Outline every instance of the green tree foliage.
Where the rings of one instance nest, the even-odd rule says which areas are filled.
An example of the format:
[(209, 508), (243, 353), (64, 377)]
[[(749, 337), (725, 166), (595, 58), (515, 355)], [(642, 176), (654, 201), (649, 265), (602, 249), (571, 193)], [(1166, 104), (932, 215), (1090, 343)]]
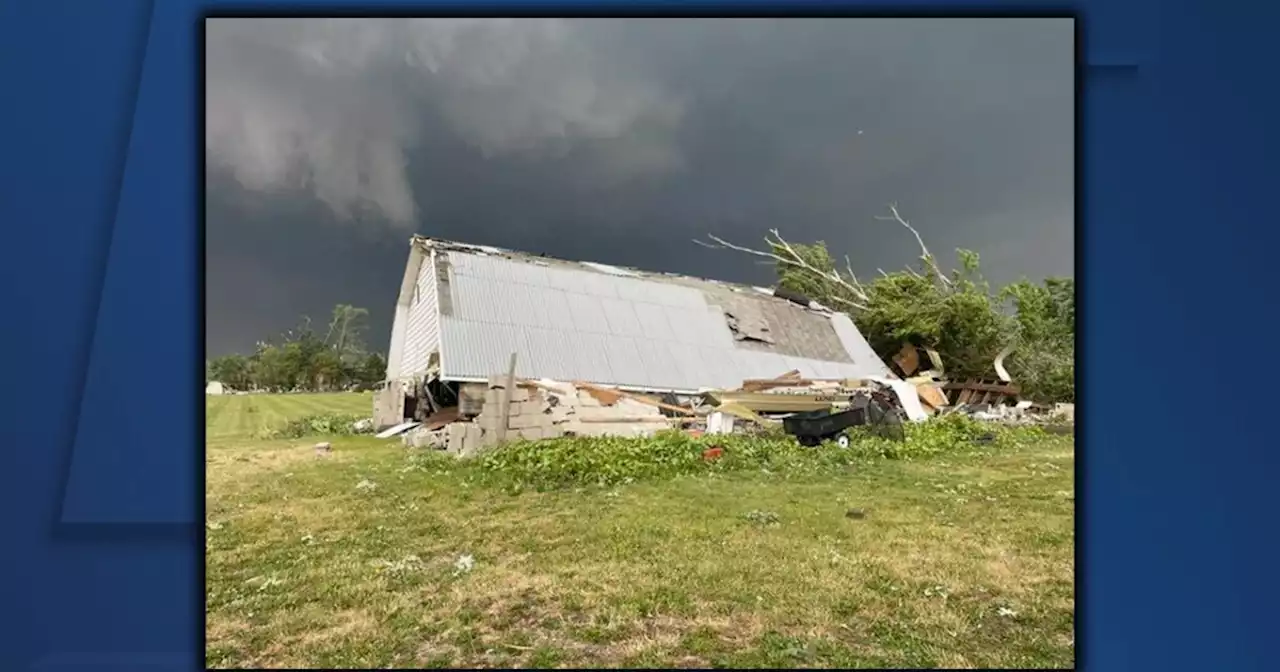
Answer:
[(920, 268), (907, 268), (860, 283), (846, 272), (839, 271), (825, 243), (789, 244), (791, 255), (780, 242), (770, 241), (772, 253), (787, 258), (798, 258), (810, 267), (780, 262), (775, 263), (779, 285), (803, 294), (830, 307), (849, 312), (875, 352), (888, 361), (905, 344), (935, 348), (951, 376), (994, 378), (993, 360), (1007, 344), (1016, 346), (1005, 366), (1028, 397), (1048, 401), (1074, 401), (1074, 283), (1072, 279), (1051, 278), (1038, 285), (1025, 279), (994, 292), (980, 273), (979, 256), (973, 251), (957, 250), (957, 268), (944, 278), (931, 257), (922, 257)]
[(1074, 402), (1075, 287), (1072, 278), (1047, 278), (1042, 285), (1023, 280), (1001, 289), (1001, 298), (1012, 303), (1016, 311), (1013, 337), (1016, 348), (1007, 367), (1011, 375), (1030, 391), (1044, 398)]
[(387, 360), (379, 353), (367, 353), (364, 340), (367, 324), (368, 310), (341, 303), (334, 307), (327, 330), (322, 336), (313, 329), (311, 320), (304, 316), (297, 326), (268, 341), (259, 342), (251, 355), (232, 354), (210, 360), (206, 366), (207, 380), (218, 380), (236, 390), (287, 391), (291, 390), (320, 391), (372, 387), (384, 379)]

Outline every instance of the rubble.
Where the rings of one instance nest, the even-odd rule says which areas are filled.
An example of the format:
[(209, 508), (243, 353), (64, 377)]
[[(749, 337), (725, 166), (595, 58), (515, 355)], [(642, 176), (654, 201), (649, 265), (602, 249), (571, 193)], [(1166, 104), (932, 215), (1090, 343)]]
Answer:
[[(474, 390), (459, 396), (460, 404), (444, 422), (433, 422), (430, 417), (418, 428), (403, 435), (405, 446), (441, 449), (461, 457), (467, 457), (506, 441), (535, 441), (570, 436), (616, 436), (633, 437), (648, 436), (673, 426), (673, 420), (662, 413), (671, 409), (692, 415), (693, 411), (603, 387), (582, 383), (560, 383), (553, 381), (517, 381), (508, 394), (505, 376), (492, 376), (478, 397)], [(463, 398), (469, 412), (462, 412)]]
[[(681, 428), (694, 435), (748, 432), (779, 425), (808, 445), (836, 439), (854, 425), (875, 425), (872, 430), (901, 439), (903, 421), (919, 422), (935, 415), (961, 413), (979, 420), (1014, 424), (1067, 425), (1074, 423), (1074, 404), (1059, 404), (1049, 407), (1018, 400), (1019, 388), (997, 364), (998, 380), (970, 379), (960, 382), (946, 380), (938, 353), (926, 348), (927, 359), (910, 346), (893, 358), (907, 378), (875, 376), (862, 379), (807, 379), (794, 370), (770, 379), (747, 379), (737, 390), (702, 390), (699, 395), (682, 398), (670, 393), (657, 397), (590, 383), (518, 379), (512, 372), (490, 376), (487, 382), (459, 384), (455, 406), (438, 410), (417, 422), (395, 426), (378, 436), (401, 434), (407, 447), (441, 450), (465, 458), (508, 441), (536, 441), (571, 436), (645, 437), (667, 429)], [(932, 366), (920, 372), (920, 364)]]
[(1050, 407), (1024, 401), (1014, 405), (984, 403), (960, 404), (948, 410), (952, 413), (961, 413), (981, 421), (1020, 425), (1037, 425), (1050, 427), (1074, 425), (1074, 404), (1056, 404)]

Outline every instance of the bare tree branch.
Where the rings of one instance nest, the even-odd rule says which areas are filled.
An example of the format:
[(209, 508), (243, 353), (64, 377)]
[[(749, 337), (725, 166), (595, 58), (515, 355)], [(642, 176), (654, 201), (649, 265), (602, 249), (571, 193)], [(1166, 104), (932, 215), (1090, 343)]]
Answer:
[(835, 270), (828, 272), (813, 266), (802, 257), (789, 242), (782, 238), (777, 229), (771, 229), (765, 241), (771, 249), (781, 248), (786, 254), (762, 251), (734, 244), (712, 234), (706, 236), (716, 244), (709, 244), (703, 241), (695, 240), (699, 245), (713, 249), (729, 249), (773, 260), (778, 263), (798, 268), (816, 276), (835, 283), (850, 291), (856, 300), (851, 300), (836, 296), (828, 297), (845, 305), (862, 310), (869, 298), (865, 291), (855, 277), (848, 281)]
[(933, 256), (929, 251), (926, 246), (921, 235), (908, 221), (901, 217), (895, 202), (888, 205), (891, 216), (877, 216), (876, 219), (882, 221), (895, 221), (900, 224), (913, 234), (919, 245), (922, 253), (921, 257), (924, 261), (935, 273), (941, 282), (947, 286), (952, 285), (950, 281), (938, 266)]
[[(777, 229), (770, 229), (764, 240), (771, 251), (759, 250), (734, 244), (712, 234), (706, 234), (711, 243), (695, 239), (694, 243), (710, 249), (725, 249), (738, 251), (802, 270), (819, 278), (838, 284), (852, 294), (856, 301), (836, 296), (827, 297), (855, 309), (865, 310), (870, 298), (868, 291), (853, 271), (849, 257), (845, 255), (845, 274), (834, 268), (829, 271), (817, 268), (805, 260), (793, 246), (781, 236)], [(901, 216), (896, 203), (890, 203), (889, 208), (890, 216), (876, 216), (876, 220), (896, 222), (908, 230), (915, 238), (920, 247), (922, 259), (944, 289), (950, 289), (953, 283), (942, 271), (917, 230)], [(925, 279), (924, 275), (909, 266), (903, 270), (916, 278)], [(883, 269), (877, 269), (881, 276), (890, 277)]]

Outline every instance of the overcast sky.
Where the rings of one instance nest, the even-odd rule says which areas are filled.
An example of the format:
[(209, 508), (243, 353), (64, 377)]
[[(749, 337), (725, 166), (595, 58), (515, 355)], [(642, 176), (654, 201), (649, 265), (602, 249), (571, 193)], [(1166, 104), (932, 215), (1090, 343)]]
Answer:
[(384, 350), (412, 233), (581, 259), (769, 285), (771, 272), (743, 254), (703, 249), (689, 241), (708, 232), (756, 247), (770, 227), (796, 242), (823, 240), (866, 276), (914, 261), (919, 250), (907, 230), (875, 219), (894, 201), (944, 262), (961, 246), (977, 250), (992, 283), (1073, 273), (1074, 112), (1073, 25), (1068, 19), (632, 19), (386, 20), (214, 19), (206, 25), (207, 355), (241, 351), (293, 324), (304, 312), (323, 322), (335, 302), (358, 304), (371, 310), (370, 346)]

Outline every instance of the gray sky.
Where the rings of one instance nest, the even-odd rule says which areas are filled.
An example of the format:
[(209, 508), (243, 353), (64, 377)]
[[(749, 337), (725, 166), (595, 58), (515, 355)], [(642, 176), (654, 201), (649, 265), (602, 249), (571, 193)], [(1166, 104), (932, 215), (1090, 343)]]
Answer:
[(214, 19), (206, 27), (207, 350), (210, 357), (243, 350), (293, 324), (304, 312), (322, 322), (335, 302), (363, 305), (371, 311), (370, 346), (384, 350), (411, 233), (658, 270), (768, 285), (772, 273), (744, 254), (703, 249), (689, 241), (710, 232), (755, 247), (770, 227), (796, 242), (824, 241), (865, 276), (913, 262), (919, 250), (906, 229), (874, 219), (893, 201), (945, 262), (955, 247), (975, 248), (992, 283), (1073, 273), (1074, 114), (1073, 23), (1066, 19), (448, 19)]

